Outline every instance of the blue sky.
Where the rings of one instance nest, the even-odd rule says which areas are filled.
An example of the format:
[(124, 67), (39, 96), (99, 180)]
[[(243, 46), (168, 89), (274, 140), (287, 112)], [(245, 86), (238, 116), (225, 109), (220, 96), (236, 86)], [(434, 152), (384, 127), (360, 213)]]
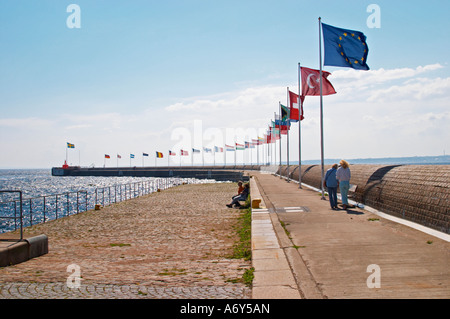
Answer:
[[(61, 165), (65, 157), (65, 142), (75, 143), (76, 148), (69, 153), (72, 164), (103, 166), (103, 154), (121, 154), (124, 159), (131, 153), (136, 153), (136, 165), (142, 164), (139, 154), (158, 151), (232, 143), (235, 135), (238, 142), (251, 138), (269, 123), (280, 101), (286, 101), (286, 86), (297, 92), (297, 63), (312, 68), (319, 68), (318, 16), (329, 25), (362, 31), (367, 37), (370, 71), (353, 72), (345, 68), (325, 67), (338, 94), (324, 98), (325, 156), (331, 158), (354, 158), (396, 156), (439, 155), (449, 149), (449, 107), (450, 87), (448, 57), (450, 45), (446, 31), (450, 29), (448, 18), (450, 3), (445, 1), (322, 1), (318, 4), (310, 1), (208, 1), (204, 0), (164, 1), (23, 1), (1, 0), (0, 5), (0, 146), (0, 167), (48, 167)], [(318, 116), (318, 98), (310, 97), (304, 104), (306, 119), (302, 123), (302, 159), (320, 159)], [(66, 21), (70, 14), (65, 10), (72, 2), (81, 8), (81, 28), (68, 29)], [(370, 14), (365, 10), (373, 2), (381, 9), (381, 28), (369, 28), (366, 21)], [(291, 138), (291, 160), (298, 160), (298, 127), (294, 125)], [(115, 159), (106, 165), (116, 166)], [(151, 156), (147, 164), (155, 163)], [(130, 165), (126, 159), (120, 165)]]

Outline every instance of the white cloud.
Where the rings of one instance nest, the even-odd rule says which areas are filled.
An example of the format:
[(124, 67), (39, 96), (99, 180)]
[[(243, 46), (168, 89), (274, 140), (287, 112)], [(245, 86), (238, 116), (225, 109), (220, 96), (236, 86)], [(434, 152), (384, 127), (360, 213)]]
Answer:
[(53, 121), (48, 120), (34, 117), (30, 117), (28, 118), (9, 118), (0, 119), (0, 127), (8, 128), (21, 129), (41, 129), (53, 124)]
[[(81, 165), (103, 165), (103, 154), (122, 154), (122, 165), (129, 165), (128, 153), (136, 153), (135, 165), (139, 165), (141, 152), (166, 151), (172, 147), (196, 146), (210, 146), (225, 139), (225, 143), (229, 143), (236, 131), (238, 143), (247, 138), (256, 138), (269, 124), (278, 108), (278, 102), (286, 103), (286, 87), (275, 85), (266, 85), (214, 95), (191, 97), (161, 108), (149, 108), (139, 113), (133, 113), (126, 109), (122, 112), (83, 115), (63, 114), (52, 119), (36, 118), (22, 118), (0, 119), (0, 148), (6, 153), (15, 155), (0, 157), (0, 167), (22, 166), (45, 167), (62, 164), (65, 154), (65, 142), (75, 143), (76, 148), (71, 156), (77, 159), (73, 164), (78, 164), (78, 159), (75, 153), (81, 154)], [(435, 77), (432, 72), (445, 68), (438, 63), (414, 68), (384, 69), (367, 71), (343, 70), (334, 71), (330, 79), (338, 93), (324, 98), (325, 157), (350, 158), (441, 154), (443, 149), (450, 149), (450, 139), (448, 102), (450, 98), (450, 77)], [(302, 159), (320, 159), (320, 121), (318, 97), (307, 97), (304, 104), (305, 119), (302, 123)], [(298, 124), (293, 124), (290, 137), (291, 147), (291, 160), (296, 160), (298, 155)], [(200, 130), (194, 125), (195, 121), (201, 122)], [(283, 159), (285, 159), (285, 142), (283, 142)], [(172, 140), (173, 132), (181, 133)], [(290, 83), (289, 87), (296, 88), (296, 84)], [(35, 156), (28, 156), (31, 149)]]
[(330, 80), (334, 80), (340, 81), (340, 80), (357, 82), (361, 85), (369, 85), (383, 83), (390, 81), (414, 77), (423, 73), (430, 72), (436, 70), (442, 69), (444, 67), (440, 64), (430, 64), (432, 65), (419, 66), (415, 68), (401, 68), (388, 70), (381, 68), (376, 70), (360, 71), (352, 69), (338, 70), (333, 72)]
[(448, 78), (423, 78), (411, 79), (403, 83), (386, 88), (371, 91), (368, 101), (373, 101), (384, 102), (388, 100), (412, 99), (419, 100), (425, 100), (430, 98), (434, 98), (442, 96), (450, 96), (450, 77)]

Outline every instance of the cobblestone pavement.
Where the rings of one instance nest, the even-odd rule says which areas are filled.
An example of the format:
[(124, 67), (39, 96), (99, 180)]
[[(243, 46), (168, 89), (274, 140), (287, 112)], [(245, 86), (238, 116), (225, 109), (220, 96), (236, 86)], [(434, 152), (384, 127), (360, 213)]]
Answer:
[[(25, 237), (46, 234), (49, 239), (49, 253), (20, 264), (0, 268), (0, 298), (208, 298), (250, 298), (252, 290), (243, 284), (241, 279), (245, 270), (251, 267), (251, 261), (231, 258), (233, 244), (238, 240), (235, 228), (239, 211), (224, 207), (236, 190), (235, 184), (227, 183), (184, 185), (112, 205), (97, 211), (90, 211), (38, 225), (25, 229)], [(79, 267), (79, 288), (68, 288), (67, 281), (73, 282), (77, 274), (69, 265)]]
[(66, 283), (8, 283), (4, 284), (0, 284), (0, 299), (68, 299), (236, 299), (249, 298), (249, 289), (244, 287), (229, 287), (215, 286), (193, 287), (155, 287), (135, 285), (123, 285), (95, 284), (81, 285), (77, 288), (69, 288)]

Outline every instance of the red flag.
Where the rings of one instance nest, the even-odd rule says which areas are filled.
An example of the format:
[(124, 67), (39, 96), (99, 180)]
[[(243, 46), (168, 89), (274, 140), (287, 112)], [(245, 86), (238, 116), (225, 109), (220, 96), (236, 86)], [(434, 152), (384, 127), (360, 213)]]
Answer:
[(188, 151), (182, 150), (181, 151), (181, 156), (188, 156)]
[[(302, 96), (311, 95), (320, 95), (320, 71), (318, 70), (301, 67), (302, 87)], [(322, 95), (329, 95), (337, 93), (331, 83), (327, 79), (327, 77), (332, 74), (326, 71), (322, 71)]]
[[(298, 95), (290, 91), (289, 92), (289, 98), (290, 116), (290, 120), (293, 121), (298, 121), (299, 115), (299, 110)], [(300, 112), (301, 117), (300, 120), (304, 120), (303, 111), (303, 103), (305, 96), (301, 96), (300, 99), (301, 103), (300, 107), (301, 113)]]

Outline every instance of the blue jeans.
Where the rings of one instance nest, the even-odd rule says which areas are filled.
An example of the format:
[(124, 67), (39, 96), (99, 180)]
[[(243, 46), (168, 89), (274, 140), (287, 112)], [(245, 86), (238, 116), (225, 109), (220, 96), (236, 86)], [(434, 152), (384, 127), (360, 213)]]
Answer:
[(331, 208), (337, 207), (337, 187), (327, 187), (329, 198)]
[(343, 206), (344, 205), (348, 205), (348, 192), (350, 187), (349, 182), (350, 181), (340, 181), (339, 184), (341, 196)]
[(231, 205), (233, 205), (239, 203), (239, 201), (245, 201), (247, 200), (247, 196), (243, 195), (236, 195), (238, 196), (234, 196), (232, 199)]

